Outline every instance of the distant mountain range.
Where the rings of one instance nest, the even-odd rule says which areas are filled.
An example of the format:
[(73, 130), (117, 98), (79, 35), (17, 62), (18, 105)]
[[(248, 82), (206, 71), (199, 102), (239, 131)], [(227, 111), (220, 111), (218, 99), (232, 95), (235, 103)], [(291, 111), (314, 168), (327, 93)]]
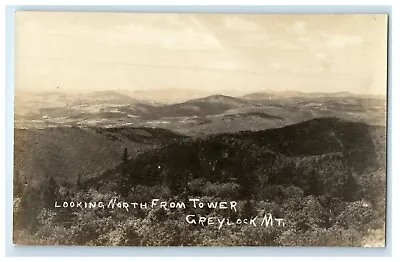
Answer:
[[(144, 100), (114, 91), (100, 91), (92, 93), (76, 94), (67, 94), (54, 92), (39, 94), (16, 94), (15, 121), (16, 127), (37, 128), (64, 126), (77, 126), (83, 127), (90, 126), (115, 127), (119, 126), (150, 127), (163, 128), (187, 134), (201, 134), (227, 132), (234, 132), (246, 130), (259, 130), (280, 127), (319, 117), (338, 117), (349, 120), (384, 125), (386, 104), (385, 99), (379, 98), (362, 97), (343, 92), (330, 94), (294, 92), (254, 93), (239, 97), (235, 97), (224, 95), (211, 95), (175, 103), (165, 103)], [(182, 90), (174, 90), (178, 93), (182, 93)], [(147, 95), (154, 91), (147, 91)]]
[[(109, 90), (78, 93), (66, 93), (59, 91), (47, 92), (15, 91), (16, 101), (30, 101), (45, 102), (44, 100), (48, 99), (50, 103), (62, 100), (67, 103), (75, 102), (77, 104), (109, 103), (110, 104), (129, 104), (137, 102), (153, 103), (158, 104), (162, 103), (172, 104), (181, 103), (189, 100), (200, 99), (206, 97), (212, 96), (217, 94), (209, 91), (171, 88), (172, 89), (140, 90), (133, 91), (127, 90)], [(305, 98), (320, 97), (355, 97), (385, 99), (385, 96), (361, 94), (355, 94), (343, 91), (330, 93), (316, 92), (309, 93), (298, 91), (274, 91), (268, 90), (244, 94), (233, 90), (227, 90), (219, 93), (221, 95), (233, 97), (242, 97), (246, 99), (260, 99), (283, 98), (288, 98), (301, 97)]]

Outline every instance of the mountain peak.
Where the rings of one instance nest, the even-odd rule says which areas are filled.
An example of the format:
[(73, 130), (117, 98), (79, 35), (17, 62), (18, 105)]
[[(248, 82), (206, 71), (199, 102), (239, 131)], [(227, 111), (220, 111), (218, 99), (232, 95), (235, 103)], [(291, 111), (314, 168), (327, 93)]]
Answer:
[(235, 105), (243, 105), (248, 104), (248, 102), (239, 98), (237, 98), (229, 96), (218, 94), (214, 94), (216, 95), (207, 96), (202, 98), (190, 100), (187, 102), (202, 102), (221, 103), (227, 103)]

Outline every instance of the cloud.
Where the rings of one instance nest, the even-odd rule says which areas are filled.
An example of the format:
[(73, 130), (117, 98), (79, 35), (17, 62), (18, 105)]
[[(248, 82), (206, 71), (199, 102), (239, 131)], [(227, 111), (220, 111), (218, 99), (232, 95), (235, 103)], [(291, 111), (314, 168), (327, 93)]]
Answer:
[(30, 20), (18, 25), (17, 25), (16, 29), (24, 34), (50, 35), (78, 36), (87, 36), (91, 34), (92, 30), (87, 26), (79, 24), (70, 24), (64, 21), (57, 23), (57, 25), (42, 23), (44, 22), (38, 22), (34, 20)]
[(307, 32), (307, 23), (303, 21), (296, 21), (292, 27), (291, 26), (291, 31), (297, 34), (306, 34)]
[(323, 53), (320, 52), (315, 55), (315, 57), (321, 67), (324, 71), (330, 71), (332, 67), (332, 62), (333, 58), (328, 56), (327, 54)]
[(282, 68), (282, 67), (279, 63), (275, 62), (273, 63), (271, 63), (270, 66), (275, 69), (278, 70)]
[(184, 28), (166, 28), (154, 27), (142, 24), (130, 23), (130, 24), (118, 26), (115, 30), (103, 33), (98, 35), (98, 41), (108, 42), (112, 43), (121, 44), (153, 45), (157, 45), (169, 49), (209, 49), (220, 48), (220, 45), (217, 39), (202, 28), (195, 25), (194, 26), (188, 25)]
[(29, 20), (31, 21), (26, 21), (23, 23), (18, 23), (18, 20), (16, 23), (16, 29), (18, 29), (23, 31), (26, 33), (33, 33), (31, 34), (40, 33), (41, 31), (41, 24), (33, 20)]
[(170, 24), (174, 26), (183, 26), (188, 22), (183, 19), (182, 20), (178, 14), (167, 14), (165, 17), (166, 19), (169, 23)]
[(320, 61), (323, 61), (327, 59), (327, 55), (324, 53), (317, 53), (316, 55), (316, 59)]
[(280, 39), (282, 40), (277, 40), (268, 42), (266, 45), (266, 47), (275, 47), (280, 49), (289, 50), (299, 50), (300, 48), (299, 46), (289, 41)]
[(47, 23), (30, 20), (23, 23), (20, 22), (17, 29), (22, 34), (27, 35), (49, 35), (63, 37), (70, 39), (80, 38), (76, 40), (83, 41), (98, 42), (113, 46), (130, 45), (141, 45), (158, 46), (168, 49), (218, 49), (221, 47), (218, 40), (214, 35), (210, 33), (194, 19), (185, 20), (176, 15), (171, 14), (163, 17), (164, 22), (167, 26), (163, 27), (158, 25), (160, 23), (147, 23), (139, 22), (119, 23), (109, 28), (99, 27), (91, 27), (87, 24), (61, 21), (56, 24)]
[(234, 43), (232, 46), (244, 47), (248, 47), (252, 48), (253, 47), (258, 48), (262, 48), (268, 45), (271, 40), (271, 36), (261, 33), (247, 33), (245, 37), (239, 36), (235, 38)]
[(225, 28), (232, 31), (247, 32), (258, 32), (262, 30), (262, 27), (256, 23), (250, 21), (245, 19), (240, 18), (236, 16), (228, 16), (223, 18), (223, 23)]
[(325, 45), (329, 47), (339, 48), (343, 47), (354, 46), (358, 46), (362, 44), (364, 40), (360, 37), (351, 35), (337, 34), (329, 34), (323, 33), (321, 34), (325, 39)]
[(307, 43), (315, 41), (315, 39), (313, 37), (309, 36), (300, 36), (296, 39), (300, 42)]
[[(320, 68), (314, 68), (298, 67), (293, 67), (292, 69), (291, 67), (291, 72), (300, 74), (310, 74), (312, 75), (317, 73), (321, 73), (323, 70)], [(305, 76), (307, 75), (303, 75)]]
[(210, 67), (215, 69), (230, 70), (235, 70), (240, 68), (237, 64), (231, 61), (219, 61), (212, 64), (211, 63)]

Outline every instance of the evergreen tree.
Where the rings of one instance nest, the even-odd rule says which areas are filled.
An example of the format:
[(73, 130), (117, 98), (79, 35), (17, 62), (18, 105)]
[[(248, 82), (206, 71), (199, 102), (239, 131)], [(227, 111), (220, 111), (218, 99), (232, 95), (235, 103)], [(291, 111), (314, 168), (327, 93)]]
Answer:
[(357, 193), (359, 186), (357, 182), (356, 176), (352, 165), (351, 152), (345, 152), (344, 157), (345, 155), (344, 162), (345, 171), (344, 178), (344, 182), (341, 192), (341, 196), (343, 200), (348, 201), (354, 201), (357, 197)]
[(125, 165), (128, 161), (128, 150), (125, 146), (122, 159), (122, 161)]
[(121, 173), (120, 180), (118, 184), (119, 190), (121, 192), (122, 196), (126, 197), (129, 193), (130, 189), (130, 179), (128, 169), (128, 150), (125, 146), (122, 158)]
[(184, 179), (181, 175), (177, 173), (171, 172), (168, 177), (167, 180), (168, 185), (173, 195), (177, 195), (181, 194), (184, 190), (185, 185), (184, 184)]
[(53, 207), (54, 201), (58, 200), (57, 199), (59, 187), (55, 180), (54, 180), (53, 176), (50, 176), (46, 184), (45, 182), (42, 187), (44, 187), (42, 190), (42, 199), (46, 206), (49, 207)]
[(126, 165), (123, 165), (121, 169), (121, 173), (119, 185), (119, 190), (121, 193), (121, 195), (125, 197), (128, 196), (129, 192), (131, 188), (131, 178), (130, 180), (128, 169)]
[(306, 194), (317, 195), (322, 195), (324, 190), (324, 188), (323, 181), (318, 173), (313, 169), (311, 172), (310, 177), (308, 181), (309, 186), (307, 191)]
[(81, 173), (80, 175), (79, 173), (76, 184), (78, 190), (82, 189), (82, 188)]
[(357, 199), (358, 185), (355, 175), (349, 170), (348, 170), (345, 175), (345, 179), (344, 184), (342, 188), (342, 196), (343, 200), (348, 201), (353, 201)]

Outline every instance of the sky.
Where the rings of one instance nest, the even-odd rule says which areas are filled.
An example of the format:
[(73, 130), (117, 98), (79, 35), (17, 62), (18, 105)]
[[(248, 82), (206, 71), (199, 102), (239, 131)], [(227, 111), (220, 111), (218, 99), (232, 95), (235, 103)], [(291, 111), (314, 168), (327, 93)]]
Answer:
[(266, 90), (279, 91), (292, 90), (306, 92), (337, 92), (346, 91), (354, 93), (384, 95), (386, 91), (387, 59), (387, 15), (353, 15), (333, 14), (307, 15), (289, 14), (285, 15), (257, 14), (143, 14), (121, 13), (55, 12), (16, 12), (15, 31), (15, 90), (55, 91), (60, 90), (65, 92), (107, 90), (144, 90), (176, 88), (202, 90), (215, 93), (222, 93), (232, 90), (245, 93), (257, 92)]

